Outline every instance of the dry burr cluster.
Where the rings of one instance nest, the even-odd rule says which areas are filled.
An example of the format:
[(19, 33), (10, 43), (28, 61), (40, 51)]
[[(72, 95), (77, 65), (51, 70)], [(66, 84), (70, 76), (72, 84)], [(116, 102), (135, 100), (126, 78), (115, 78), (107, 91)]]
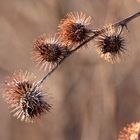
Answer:
[(12, 75), (8, 77), (5, 83), (5, 92), (4, 96), (8, 104), (10, 104), (11, 111), (13, 112), (15, 117), (22, 119), (20, 120), (28, 122), (32, 122), (37, 118), (38, 118), (44, 113), (50, 110), (50, 106), (51, 107), (45, 100), (46, 93), (36, 86), (35, 78), (33, 74), (28, 74), (30, 73), (26, 72), (18, 71), (20, 72), (16, 72)]
[[(44, 77), (40, 80), (36, 81), (35, 77), (27, 72), (20, 71), (16, 72), (7, 78), (4, 87), (4, 95), (3, 93), (4, 98), (11, 108), (11, 112), (13, 112), (14, 116), (26, 122), (34, 122), (44, 114), (45, 114), (51, 110), (51, 106), (48, 100), (48, 93), (42, 89), (42, 85), (46, 80), (58, 67), (65, 59), (78, 50), (84, 46), (86, 47), (89, 41), (93, 40), (96, 44), (95, 47), (91, 46), (92, 48), (97, 50), (98, 54), (105, 60), (113, 64), (120, 61), (122, 56), (126, 49), (125, 40), (123, 36), (123, 30), (126, 25), (132, 20), (137, 17), (140, 16), (140, 12), (137, 13), (125, 19), (114, 24), (109, 24), (100, 29), (94, 30), (92, 28), (92, 18), (82, 13), (78, 13), (70, 13), (66, 15), (66, 17), (62, 20), (58, 26), (58, 32), (55, 36), (50, 38), (44, 34), (36, 39), (33, 46), (32, 56), (33, 60), (39, 67), (47, 72)], [(137, 123), (133, 123), (129, 125), (120, 133), (118, 140), (140, 140), (140, 124), (138, 121)]]
[(140, 122), (135, 122), (137, 123), (132, 123), (127, 125), (127, 127), (124, 127), (124, 128), (120, 133), (118, 140), (140, 140)]
[(50, 69), (54, 67), (53, 66), (57, 65), (61, 60), (63, 58), (67, 55), (69, 51), (66, 46), (62, 45), (59, 40), (59, 39), (55, 37), (49, 38), (47, 38), (45, 34), (41, 36), (35, 41), (33, 48), (33, 59), (39, 66), (40, 64), (40, 68), (46, 70), (44, 71), (48, 70), (52, 70)]
[(125, 41), (124, 37), (121, 36), (120, 33), (121, 35), (121, 30), (118, 28), (113, 27), (112, 25), (108, 25), (103, 31), (96, 39), (97, 43), (96, 48), (97, 46), (97, 51), (100, 55), (102, 57), (107, 61), (112, 63), (119, 62), (120, 60), (121, 53), (124, 53), (125, 49), (126, 51), (125, 45)]
[(91, 23), (92, 18), (90, 16), (86, 17), (86, 15), (82, 13), (71, 13), (67, 14), (65, 18), (61, 21), (59, 27), (58, 25), (59, 30), (58, 34), (59, 34), (62, 44), (64, 44), (69, 47), (73, 47), (73, 45), (80, 43), (89, 37), (89, 36), (92, 31), (89, 27), (89, 26)]

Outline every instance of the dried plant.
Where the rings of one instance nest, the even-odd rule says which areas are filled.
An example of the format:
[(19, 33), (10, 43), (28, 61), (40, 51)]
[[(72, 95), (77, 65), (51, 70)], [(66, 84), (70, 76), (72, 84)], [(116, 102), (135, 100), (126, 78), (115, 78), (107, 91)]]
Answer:
[(109, 25), (107, 26), (106, 26), (104, 30), (102, 32), (96, 39), (97, 45), (96, 44), (97, 50), (97, 51), (100, 55), (103, 58), (109, 62), (114, 63), (117, 61), (118, 62), (119, 62), (121, 53), (125, 51), (126, 47), (125, 49), (125, 39), (121, 36), (121, 32), (120, 29), (113, 27), (115, 26)]
[(58, 25), (59, 29), (59, 33), (58, 33), (63, 44), (64, 44), (69, 47), (73, 47), (73, 45), (80, 43), (89, 37), (89, 33), (91, 33), (91, 29), (90, 31), (89, 26), (91, 23), (91, 17), (86, 17), (86, 15), (81, 12), (82, 13), (70, 13), (66, 15), (66, 18), (61, 21), (59, 27)]
[[(49, 70), (42, 79), (37, 82), (35, 82), (33, 77), (30, 77), (28, 73), (19, 72), (14, 74), (8, 78), (5, 84), (5, 91), (4, 96), (7, 102), (13, 110), (14, 114), (17, 118), (22, 118), (20, 119), (28, 122), (32, 122), (46, 112), (50, 111), (51, 107), (46, 100), (44, 95), (48, 95), (42, 91), (41, 86), (44, 82), (65, 60), (75, 52), (80, 49), (92, 40), (96, 40), (96, 48), (101, 57), (108, 61), (108, 62), (115, 63), (119, 61), (121, 56), (126, 49), (125, 38), (124, 40), (123, 33), (124, 27), (126, 27), (129, 22), (140, 16), (140, 12), (138, 12), (133, 15), (116, 23), (112, 24), (96, 30), (92, 30), (89, 26), (91, 23), (91, 16), (87, 17), (82, 13), (71, 13), (66, 16), (60, 23), (58, 27), (59, 29), (58, 33), (58, 38), (49, 38), (44, 35), (38, 38), (35, 42), (33, 48), (33, 57), (34, 61), (38, 63), (45, 70), (49, 69)], [(133, 123), (122, 131), (119, 137), (119, 140), (139, 140), (139, 129), (140, 123)]]
[[(53, 72), (57, 69), (59, 65), (64, 62), (64, 60), (70, 56), (75, 52), (80, 49), (85, 45), (92, 40), (96, 39), (97, 42), (97, 39), (99, 44), (103, 43), (100, 36), (103, 36), (104, 38), (109, 35), (114, 36), (113, 39), (115, 42), (116, 43), (112, 42), (112, 37), (110, 42), (114, 44), (111, 44), (111, 48), (113, 45), (113, 51), (115, 52), (109, 52), (110, 54), (109, 58), (111, 61), (105, 58), (107, 60), (110, 62), (117, 62), (116, 59), (116, 57), (120, 56), (117, 54), (119, 54), (125, 50), (125, 40), (121, 35), (124, 28), (125, 26), (127, 30), (127, 24), (131, 21), (140, 16), (140, 12), (138, 12), (133, 15), (127, 18), (116, 23), (112, 24), (108, 26), (106, 26), (100, 29), (89, 31), (91, 31), (88, 38), (86, 38), (79, 44), (72, 49), (68, 48), (69, 49), (69, 53), (57, 63), (57, 65), (50, 71), (38, 82), (38, 86), (40, 86)], [(116, 46), (117, 44), (117, 48), (116, 50)], [(85, 17), (84, 19), (86, 19)], [(115, 40), (114, 38), (115, 36)], [(116, 40), (117, 38), (117, 42)], [(61, 39), (61, 36), (60, 37)], [(63, 45), (63, 42), (62, 43)], [(98, 46), (99, 48), (99, 45)], [(107, 49), (108, 51), (108, 48)]]
[(12, 76), (8, 77), (6, 82), (5, 83), (5, 92), (4, 97), (12, 110), (12, 111), (16, 117), (21, 119), (23, 121), (29, 122), (33, 122), (35, 119), (40, 117), (40, 115), (50, 110), (50, 106), (45, 99), (45, 95), (46, 96), (48, 95), (39, 88), (40, 87), (35, 86), (35, 80), (34, 82), (35, 77), (33, 75), (29, 75), (29, 73), (28, 72), (24, 73), (20, 71), (18, 72), (13, 74)]
[(139, 140), (140, 138), (140, 122), (135, 122), (137, 123), (132, 123), (130, 124), (121, 131), (119, 136), (118, 140)]
[(62, 45), (61, 43), (60, 45), (59, 39), (54, 38), (56, 37), (50, 38), (50, 39), (45, 36), (47, 35), (43, 35), (39, 37), (35, 42), (33, 48), (33, 58), (40, 66), (41, 64), (41, 68), (45, 69), (44, 70), (48, 69), (49, 70), (54, 66), (58, 64), (59, 61), (67, 55), (69, 51), (68, 51), (67, 47)]

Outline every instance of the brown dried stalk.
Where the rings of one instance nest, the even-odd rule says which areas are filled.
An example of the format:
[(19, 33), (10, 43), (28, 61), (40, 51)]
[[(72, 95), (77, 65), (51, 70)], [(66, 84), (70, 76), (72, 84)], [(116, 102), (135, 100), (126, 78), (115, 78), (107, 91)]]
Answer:
[[(92, 31), (93, 35), (88, 38), (81, 43), (82, 44), (77, 45), (77, 47), (76, 47), (72, 50), (70, 51), (68, 55), (67, 54), (64, 58), (63, 57), (59, 63), (58, 61), (58, 64), (50, 71), (36, 84), (36, 87), (39, 87), (52, 73), (63, 63), (65, 59), (72, 55), (72, 54), (78, 50), (90, 41), (94, 39), (96, 37), (100, 35), (104, 29), (105, 28), (101, 28), (103, 29), (97, 30)], [(113, 24), (114, 27), (121, 27), (121, 32), (125, 26), (127, 29), (127, 24), (131, 21), (140, 16), (140, 12), (138, 12), (118, 22)]]

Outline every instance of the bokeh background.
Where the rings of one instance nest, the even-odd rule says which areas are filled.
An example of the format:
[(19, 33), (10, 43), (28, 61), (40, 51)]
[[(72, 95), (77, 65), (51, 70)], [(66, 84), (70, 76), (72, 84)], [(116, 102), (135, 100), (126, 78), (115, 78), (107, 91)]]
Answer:
[[(44, 86), (50, 97), (50, 101), (53, 106), (52, 110), (38, 122), (34, 124), (28, 124), (14, 118), (12, 116), (9, 112), (8, 106), (3, 99), (1, 95), (0, 100), (0, 140), (49, 140), (116, 140), (119, 132), (127, 123), (140, 121), (140, 54), (140, 18), (137, 18), (129, 24), (129, 32), (125, 30), (127, 52), (123, 57), (123, 61), (119, 64), (110, 64), (101, 59), (95, 50), (93, 43), (89, 43), (88, 49), (82, 49), (77, 53), (67, 59), (53, 74), (46, 82)], [(38, 69), (32, 61), (31, 57), (32, 45), (35, 38), (44, 33), (51, 37), (57, 30), (57, 26), (66, 13), (73, 11), (82, 11), (93, 17), (93, 28), (95, 29), (109, 23), (115, 22), (124, 18), (140, 10), (140, 0), (131, 0), (0, 0), (0, 81), (2, 86), (5, 77), (15, 71), (20, 69), (35, 73), (39, 79), (46, 73)], [(2, 94), (3, 90), (1, 89), (0, 93)]]

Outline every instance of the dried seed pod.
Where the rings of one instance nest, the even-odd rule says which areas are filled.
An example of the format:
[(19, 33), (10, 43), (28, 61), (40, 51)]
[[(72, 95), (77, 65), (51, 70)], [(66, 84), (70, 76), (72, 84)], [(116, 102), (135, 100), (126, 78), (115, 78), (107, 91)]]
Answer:
[(47, 35), (42, 35), (44, 36), (41, 36), (36, 40), (34, 45), (33, 48), (33, 60), (38, 63), (41, 67), (42, 68), (45, 70), (48, 69), (49, 71), (52, 67), (53, 66), (59, 63), (61, 60), (62, 59), (68, 55), (69, 51), (67, 48), (67, 47), (64, 46), (59, 43), (59, 39), (53, 38), (48, 39), (46, 36)]
[(100, 34), (96, 39), (97, 45), (96, 45), (98, 53), (100, 54), (100, 56), (109, 62), (113, 63), (118, 62), (119, 62), (121, 53), (123, 53), (125, 49), (124, 46), (125, 46), (125, 42), (124, 38), (120, 35), (120, 33), (119, 29), (116, 28), (111, 25), (110, 25), (106, 27), (105, 27)]
[(119, 136), (118, 140), (139, 140), (140, 138), (140, 122), (135, 122), (137, 123), (132, 123), (130, 124), (121, 131)]
[(89, 29), (89, 25), (91, 24), (91, 17), (86, 17), (85, 14), (81, 13), (70, 13), (66, 15), (66, 18), (61, 21), (59, 27), (58, 25), (59, 29), (58, 35), (59, 33), (60, 37), (60, 38), (63, 44), (64, 43), (66, 46), (73, 47), (73, 45), (78, 44), (76, 43), (80, 43), (85, 40), (89, 37), (89, 33), (92, 31)]
[(24, 73), (20, 71), (20, 72), (15, 73), (10, 77), (9, 77), (5, 83), (5, 90), (4, 97), (7, 102), (10, 106), (15, 117), (19, 118), (23, 121), (29, 122), (33, 122), (35, 119), (40, 118), (40, 116), (48, 111), (50, 111), (51, 106), (48, 104), (45, 98), (46, 93), (43, 92), (39, 87), (35, 87), (35, 84), (33, 75), (29, 75), (29, 73)]

